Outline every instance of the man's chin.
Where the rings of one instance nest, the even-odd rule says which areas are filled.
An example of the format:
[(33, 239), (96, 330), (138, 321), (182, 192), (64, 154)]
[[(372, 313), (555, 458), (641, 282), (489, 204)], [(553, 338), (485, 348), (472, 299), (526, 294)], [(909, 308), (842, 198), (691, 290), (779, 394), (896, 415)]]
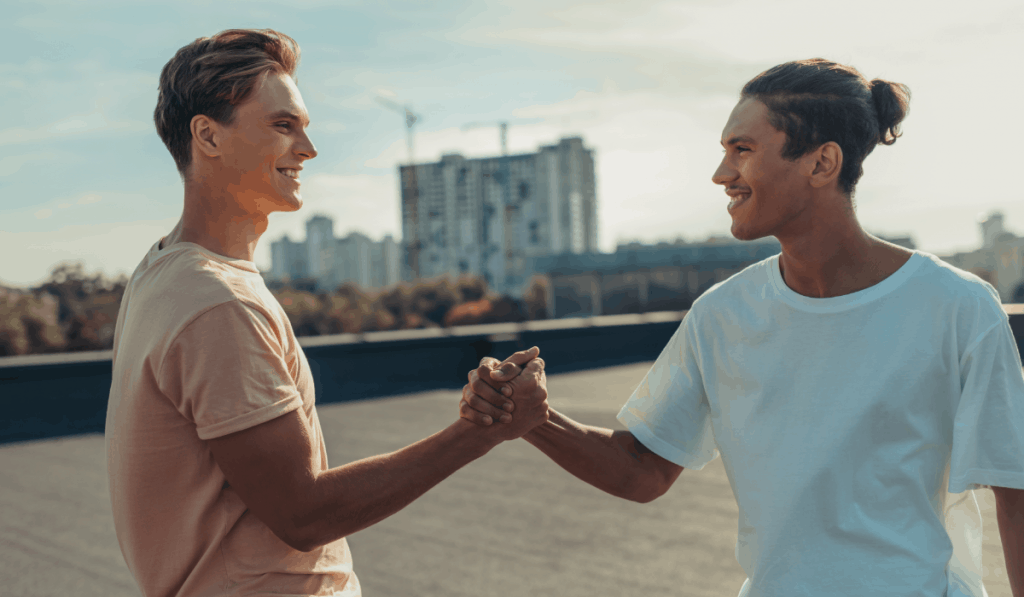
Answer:
[(301, 195), (297, 194), (291, 195), (280, 195), (274, 198), (272, 202), (271, 211), (292, 212), (300, 210), (303, 205), (303, 201)]
[(751, 241), (756, 240), (770, 236), (769, 233), (746, 229), (742, 227), (734, 225), (731, 229), (731, 235), (736, 239), (740, 241)]
[(300, 195), (289, 199), (284, 204), (289, 208), (281, 211), (298, 211), (303, 205), (303, 201)]

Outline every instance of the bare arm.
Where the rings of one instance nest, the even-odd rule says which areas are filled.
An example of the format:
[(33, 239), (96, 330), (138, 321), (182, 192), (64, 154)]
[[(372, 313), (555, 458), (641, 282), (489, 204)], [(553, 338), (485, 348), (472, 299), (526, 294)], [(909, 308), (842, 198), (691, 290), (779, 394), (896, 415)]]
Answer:
[(564, 469), (580, 479), (615, 496), (643, 503), (652, 501), (666, 492), (682, 472), (683, 468), (651, 452), (627, 430), (614, 430), (581, 424), (549, 408), (549, 420), (522, 437), (539, 449)]
[(295, 531), (300, 539), (300, 550), (307, 551), (337, 540), (376, 524), (407, 506), (460, 468), (484, 455), (500, 442), (496, 434), (480, 434), (469, 428), (466, 421), (457, 421), (444, 430), (390, 454), (375, 456), (330, 469), (317, 476), (302, 510), (295, 518)]
[[(516, 396), (517, 417), (515, 421), (483, 428), (461, 418), (443, 430), (398, 451), (368, 458), (324, 471), (314, 470), (314, 447), (308, 422), (297, 410), (252, 428), (207, 441), (213, 456), (232, 488), (253, 513), (283, 541), (298, 550), (309, 551), (366, 528), (396, 513), (466, 464), (482, 456), (501, 442), (520, 437), (533, 427), (547, 420), (546, 391), (536, 391)], [(526, 367), (523, 376), (524, 381), (537, 374), (539, 366)], [(516, 353), (521, 363), (529, 361), (537, 352)]]
[[(522, 437), (574, 476), (615, 496), (643, 503), (649, 502), (664, 494), (679, 476), (683, 468), (650, 451), (627, 430), (614, 431), (605, 428), (583, 425), (549, 408), (549, 420)], [(508, 398), (498, 389), (515, 379), (519, 369), (495, 359), (484, 359), (480, 368), (470, 373), (470, 383), (464, 387), (460, 411), (461, 416), (483, 426), (490, 425), (492, 417), (496, 419)], [(497, 372), (498, 366), (509, 371), (503, 375)], [(546, 384), (546, 378), (537, 378), (539, 382)], [(519, 412), (513, 411), (513, 419), (518, 418)]]
[(998, 487), (992, 487), (995, 494), (997, 518), (1006, 564), (1006, 568), (1013, 597), (1024, 597), (1024, 490)]

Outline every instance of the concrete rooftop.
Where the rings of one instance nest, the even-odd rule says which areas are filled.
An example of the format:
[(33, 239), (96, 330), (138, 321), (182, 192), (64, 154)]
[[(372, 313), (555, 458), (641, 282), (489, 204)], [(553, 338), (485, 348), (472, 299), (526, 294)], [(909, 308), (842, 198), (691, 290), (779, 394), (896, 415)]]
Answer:
[[(691, 597), (735, 597), (745, 577), (733, 555), (738, 511), (720, 458), (700, 471), (685, 471), (667, 495), (647, 505), (616, 499), (572, 477), (527, 443), (518, 441), (502, 446), (458, 472), (398, 514), (349, 538), (356, 571), (367, 597), (547, 595), (565, 597), (604, 595), (675, 595)], [(62, 595), (115, 597), (140, 595), (118, 548), (110, 511), (103, 436), (93, 435), (0, 445), (0, 576), (3, 594), (25, 597)], [(331, 466), (400, 448), (443, 428), (457, 417), (458, 392), (446, 390), (363, 402), (326, 404), (318, 407)], [(638, 364), (550, 376), (551, 406), (583, 423), (619, 428), (615, 415), (652, 363)], [(985, 583), (990, 597), (1010, 597), (991, 490), (976, 491), (983, 513)]]

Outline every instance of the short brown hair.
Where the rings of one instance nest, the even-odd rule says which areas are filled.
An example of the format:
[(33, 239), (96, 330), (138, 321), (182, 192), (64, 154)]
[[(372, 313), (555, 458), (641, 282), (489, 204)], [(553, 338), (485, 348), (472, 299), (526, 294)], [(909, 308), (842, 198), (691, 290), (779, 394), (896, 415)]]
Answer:
[(164, 67), (160, 75), (158, 100), (154, 113), (154, 119), (158, 133), (170, 152), (184, 181), (191, 162), (191, 119), (201, 113), (222, 124), (231, 125), (235, 116), (234, 108), (246, 100), (262, 76), (270, 72), (280, 72), (294, 77), (300, 57), (300, 48), (293, 38), (271, 29), (229, 29), (210, 37), (199, 38), (180, 49)]

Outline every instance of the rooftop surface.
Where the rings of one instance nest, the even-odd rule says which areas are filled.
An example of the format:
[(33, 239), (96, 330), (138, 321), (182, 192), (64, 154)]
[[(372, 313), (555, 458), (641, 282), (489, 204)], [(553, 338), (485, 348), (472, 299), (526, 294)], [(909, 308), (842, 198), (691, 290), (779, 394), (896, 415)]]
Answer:
[[(523, 440), (503, 445), (458, 472), (399, 513), (349, 538), (356, 571), (367, 597), (451, 596), (462, 597), (638, 595), (704, 597), (735, 597), (745, 577), (734, 556), (738, 511), (720, 458), (699, 471), (685, 471), (666, 495), (647, 505), (616, 499), (572, 477)], [(102, 434), (0, 445), (0, 573), (4, 594), (26, 597), (64, 595), (107, 597), (136, 596), (140, 594), (125, 564), (115, 536), (110, 508)], [(394, 398), (318, 405), (330, 466), (398, 449), (444, 428), (457, 417), (458, 391), (443, 390)], [(619, 429), (615, 414), (649, 368), (650, 362), (549, 376), (550, 405), (581, 422)], [(991, 490), (978, 490), (984, 529), (983, 561), (985, 586), (991, 597), (1010, 597)]]

